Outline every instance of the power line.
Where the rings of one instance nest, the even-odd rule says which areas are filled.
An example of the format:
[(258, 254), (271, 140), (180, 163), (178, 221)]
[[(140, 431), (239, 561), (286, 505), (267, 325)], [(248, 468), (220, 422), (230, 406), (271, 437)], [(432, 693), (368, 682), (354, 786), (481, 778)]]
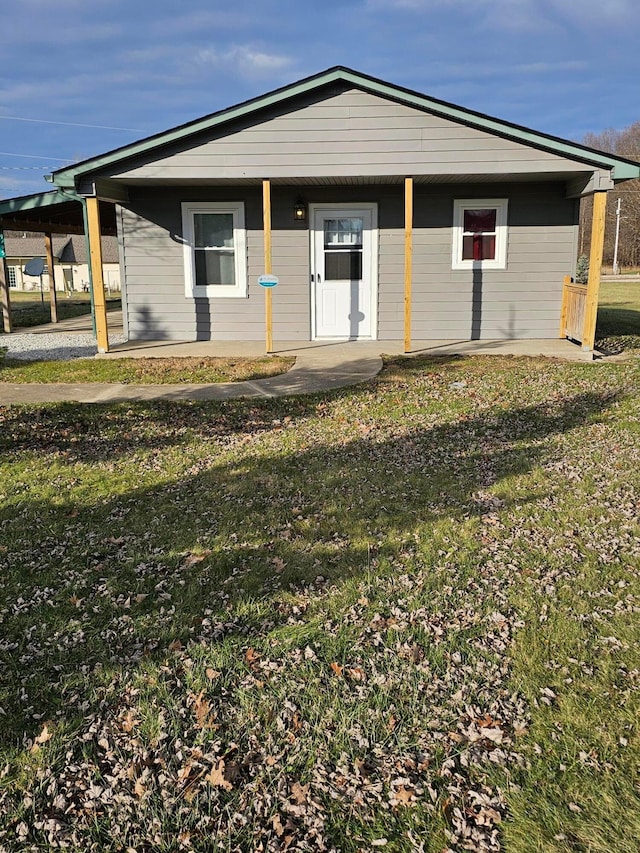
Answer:
[[(40, 160), (44, 159), (42, 155), (33, 155), (22, 153), (8, 152), (0, 151), (0, 156), (7, 156), (20, 157)], [(47, 157), (48, 161), (56, 161), (66, 163), (72, 162), (73, 161), (67, 158)]]
[(111, 130), (137, 132), (144, 132), (143, 130), (134, 128), (119, 127), (113, 126), (106, 126), (90, 124), (66, 122), (49, 120), (38, 119), (19, 117), (7, 115), (0, 115), (0, 119), (38, 123), (44, 123), (64, 126)]

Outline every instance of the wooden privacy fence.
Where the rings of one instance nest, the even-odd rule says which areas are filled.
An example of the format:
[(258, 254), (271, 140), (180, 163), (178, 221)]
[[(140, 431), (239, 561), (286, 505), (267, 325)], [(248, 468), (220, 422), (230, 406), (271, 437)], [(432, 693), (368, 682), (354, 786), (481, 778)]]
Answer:
[(587, 285), (573, 283), (570, 276), (565, 276), (563, 289), (561, 313), (560, 338), (569, 338), (583, 344), (585, 316), (587, 297)]

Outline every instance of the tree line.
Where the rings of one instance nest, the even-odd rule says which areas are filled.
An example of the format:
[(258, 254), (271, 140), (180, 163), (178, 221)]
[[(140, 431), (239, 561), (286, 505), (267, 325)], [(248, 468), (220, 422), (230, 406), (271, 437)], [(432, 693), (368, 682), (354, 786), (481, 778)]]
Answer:
[[(613, 265), (616, 224), (616, 210), (618, 199), (621, 198), (621, 209), (618, 263), (620, 267), (640, 268), (640, 179), (626, 182), (608, 192), (604, 255), (604, 264)], [(584, 138), (583, 143), (592, 148), (640, 162), (640, 120), (622, 130), (607, 129), (597, 134), (589, 133)], [(580, 221), (579, 255), (588, 254), (590, 245), (593, 202), (592, 197), (581, 200)]]

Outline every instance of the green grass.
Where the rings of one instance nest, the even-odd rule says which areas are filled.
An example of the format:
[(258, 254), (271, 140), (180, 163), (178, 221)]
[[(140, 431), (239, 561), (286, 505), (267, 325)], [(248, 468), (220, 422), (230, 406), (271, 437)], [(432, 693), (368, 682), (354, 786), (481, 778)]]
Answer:
[(616, 282), (606, 281), (601, 283), (599, 301), (596, 335), (597, 347), (609, 352), (620, 352), (626, 349), (640, 349), (640, 280), (636, 282)]
[(293, 358), (270, 356), (255, 358), (206, 357), (94, 359), (78, 359), (70, 361), (45, 361), (27, 362), (16, 359), (2, 358), (0, 352), (0, 382), (19, 383), (92, 383), (159, 384), (214, 383), (260, 379), (286, 372), (294, 362)]
[[(17, 329), (51, 323), (49, 292), (44, 292), (44, 301), (41, 300), (40, 292), (25, 292), (10, 290), (13, 326)], [(57, 294), (58, 319), (63, 320), (91, 313), (90, 297), (88, 293), (73, 293), (69, 298), (61, 292)], [(119, 297), (107, 297), (107, 310), (121, 309), (121, 301)], [(4, 329), (0, 325), (0, 333), (4, 333)]]
[(494, 358), (393, 360), (375, 382), (333, 394), (277, 400), (82, 406), (72, 404), (0, 410), (0, 769), (0, 845), (9, 851), (48, 849), (63, 841), (73, 850), (197, 850), (310, 849), (389, 850), (597, 853), (638, 850), (640, 537), (640, 372), (637, 361), (593, 364)]

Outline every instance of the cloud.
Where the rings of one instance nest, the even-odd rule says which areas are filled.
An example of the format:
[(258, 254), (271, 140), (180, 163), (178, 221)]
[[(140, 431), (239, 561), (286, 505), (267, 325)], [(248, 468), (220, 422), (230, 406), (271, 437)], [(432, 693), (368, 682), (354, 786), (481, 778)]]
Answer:
[(237, 45), (222, 51), (210, 48), (199, 51), (195, 58), (197, 63), (203, 66), (227, 67), (231, 66), (240, 74), (244, 76), (253, 76), (257, 74), (277, 74), (290, 68), (293, 61), (290, 57), (274, 53), (268, 53), (249, 45)]
[[(579, 3), (563, 0), (493, 0), (473, 9), (473, 13), (480, 21), (483, 28), (500, 29), (515, 31), (538, 31), (556, 28), (561, 25), (563, 29), (568, 25), (585, 29), (598, 22), (602, 25), (615, 24), (638, 18), (637, 0), (583, 0)], [(372, 11), (420, 13), (448, 10), (469, 15), (469, 5), (467, 0), (365, 0), (364, 6)]]
[(255, 28), (259, 23), (259, 13), (248, 13), (237, 11), (224, 11), (220, 9), (202, 9), (190, 11), (181, 9), (180, 15), (176, 16), (172, 14), (165, 17), (159, 17), (149, 22), (149, 36), (164, 38), (169, 37), (173, 38), (177, 35), (195, 34), (200, 35), (204, 32), (217, 32), (224, 30)]

